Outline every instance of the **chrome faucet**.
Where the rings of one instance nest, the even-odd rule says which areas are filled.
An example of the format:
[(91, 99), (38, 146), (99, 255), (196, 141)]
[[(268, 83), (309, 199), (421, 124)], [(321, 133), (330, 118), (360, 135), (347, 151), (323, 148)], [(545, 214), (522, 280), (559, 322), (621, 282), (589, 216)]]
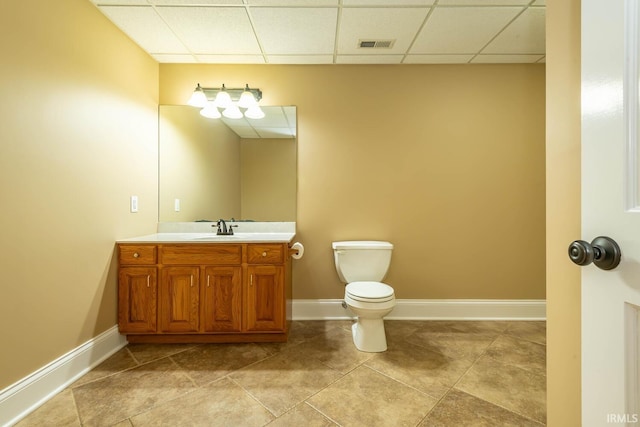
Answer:
[(219, 219), (216, 224), (217, 228), (217, 235), (233, 235), (233, 227), (237, 227), (237, 225), (229, 225), (227, 228), (227, 225), (224, 219)]

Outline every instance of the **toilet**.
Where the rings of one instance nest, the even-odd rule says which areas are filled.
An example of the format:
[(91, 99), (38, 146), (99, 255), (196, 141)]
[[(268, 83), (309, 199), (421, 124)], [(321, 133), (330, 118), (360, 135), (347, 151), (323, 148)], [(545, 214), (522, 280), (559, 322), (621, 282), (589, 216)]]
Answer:
[(394, 291), (392, 287), (382, 282), (389, 268), (393, 247), (392, 243), (380, 241), (341, 241), (332, 243), (336, 269), (341, 282), (346, 283), (345, 292), (345, 303), (357, 317), (357, 321), (352, 326), (353, 341), (357, 349), (364, 352), (384, 352), (387, 348), (383, 317), (390, 313), (396, 304)]

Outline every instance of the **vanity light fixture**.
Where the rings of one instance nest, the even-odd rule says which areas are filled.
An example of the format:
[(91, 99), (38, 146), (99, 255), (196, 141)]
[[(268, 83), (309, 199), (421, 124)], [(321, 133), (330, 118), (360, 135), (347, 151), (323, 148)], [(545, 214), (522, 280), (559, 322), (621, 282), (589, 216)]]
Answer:
[[(198, 84), (187, 104), (201, 109), (200, 114), (205, 117), (210, 118), (219, 118), (223, 116), (227, 118), (236, 119), (242, 118), (243, 116), (251, 119), (259, 119), (265, 117), (264, 113), (261, 109), (258, 104), (262, 97), (262, 93), (260, 89), (255, 89), (249, 88), (248, 84), (243, 88), (226, 88), (224, 84), (219, 88), (213, 88), (203, 87)], [(219, 110), (223, 110), (221, 115)]]

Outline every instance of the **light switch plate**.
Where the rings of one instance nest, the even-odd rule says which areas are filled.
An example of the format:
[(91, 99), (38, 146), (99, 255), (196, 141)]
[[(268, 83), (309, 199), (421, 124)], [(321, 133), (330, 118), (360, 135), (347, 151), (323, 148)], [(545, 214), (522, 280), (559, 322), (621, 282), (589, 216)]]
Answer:
[(138, 196), (131, 196), (130, 203), (130, 209), (131, 213), (134, 213), (138, 212)]

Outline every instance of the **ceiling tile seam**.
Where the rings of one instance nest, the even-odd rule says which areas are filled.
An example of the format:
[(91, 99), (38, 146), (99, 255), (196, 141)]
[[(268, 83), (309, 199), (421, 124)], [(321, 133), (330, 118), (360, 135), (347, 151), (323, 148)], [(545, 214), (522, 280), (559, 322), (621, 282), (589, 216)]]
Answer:
[(250, 6), (247, 4), (244, 5), (245, 12), (249, 20), (250, 25), (252, 30), (252, 32), (260, 50), (260, 55), (262, 56), (264, 63), (268, 64), (268, 58), (266, 54), (263, 46), (258, 36), (253, 18), (250, 12)]
[(334, 38), (334, 48), (332, 58), (332, 63), (337, 64), (338, 51), (339, 41), (340, 27), (342, 19), (342, 6), (343, 1), (339, 0), (338, 3), (337, 11), (336, 24)]
[(400, 62), (402, 64), (410, 53), (420, 34), (426, 25), (434, 11), (438, 5), (439, 0), (435, 0), (429, 9), (426, 16), (421, 25), (416, 32), (411, 42), (407, 48)]
[(529, 6), (526, 6), (518, 13), (499, 31), (482, 47), (480, 48), (476, 54), (469, 62), (470, 63), (486, 49), (497, 37), (501, 34), (527, 10), (529, 9)]
[[(150, 3), (150, 6), (154, 12), (162, 22), (166, 25), (167, 29), (171, 32), (182, 45), (196, 63), (200, 62), (199, 61), (196, 55), (188, 46), (182, 39), (174, 30), (172, 26), (167, 22), (159, 12), (156, 7), (156, 5)], [(161, 54), (160, 52), (155, 54)]]

